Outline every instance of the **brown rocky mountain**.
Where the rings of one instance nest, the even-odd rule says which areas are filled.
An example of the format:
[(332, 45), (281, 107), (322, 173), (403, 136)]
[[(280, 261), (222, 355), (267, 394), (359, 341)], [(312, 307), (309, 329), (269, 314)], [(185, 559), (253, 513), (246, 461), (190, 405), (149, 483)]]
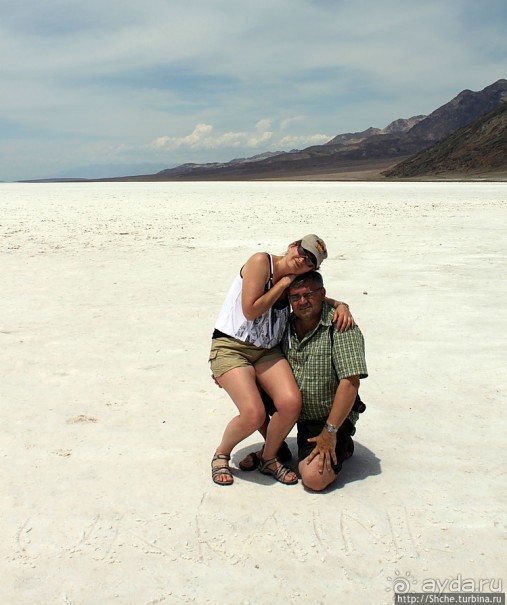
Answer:
[(444, 139), (460, 128), (472, 122), (507, 99), (507, 80), (502, 79), (478, 92), (465, 90), (426, 117), (416, 116), (407, 120), (397, 120), (384, 129), (370, 128), (363, 132), (338, 135), (326, 144), (290, 152), (267, 154), (258, 158), (252, 158), (217, 164), (187, 164), (152, 175), (129, 178), (137, 180), (244, 180), (270, 178), (329, 178), (334, 172), (369, 171), (379, 177), (381, 171), (427, 148), (436, 142)]
[(424, 115), (420, 115), (407, 119), (398, 119), (390, 123), (386, 128), (382, 130), (382, 134), (386, 134), (398, 132), (406, 132), (409, 130), (419, 122), (428, 117)]
[(425, 119), (414, 126), (408, 134), (412, 138), (434, 142), (443, 139), (462, 127), (470, 123), (480, 116), (488, 112), (507, 100), (507, 79), (502, 79), (478, 92), (464, 90), (449, 102), (436, 110)]
[(366, 130), (361, 132), (340, 134), (335, 137), (325, 145), (335, 145), (339, 144), (348, 145), (359, 143), (372, 136), (377, 135), (399, 133), (408, 131), (416, 124), (428, 116), (420, 115), (405, 119), (398, 119), (390, 123), (386, 128), (382, 129), (371, 127)]
[(393, 178), (419, 177), (428, 176), (447, 178), (452, 177), (457, 178), (464, 175), (475, 176), (501, 174), (507, 174), (507, 101), (466, 126), (459, 129), (448, 137), (383, 173), (386, 177)]

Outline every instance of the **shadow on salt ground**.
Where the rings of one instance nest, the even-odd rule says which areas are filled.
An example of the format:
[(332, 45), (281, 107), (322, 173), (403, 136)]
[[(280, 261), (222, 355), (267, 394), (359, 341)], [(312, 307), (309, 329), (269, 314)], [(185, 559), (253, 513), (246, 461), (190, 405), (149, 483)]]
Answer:
[(324, 494), (342, 488), (348, 483), (363, 480), (369, 477), (381, 474), (381, 468), (380, 459), (371, 450), (359, 443), (354, 438), (354, 453), (352, 457), (344, 462), (341, 470), (337, 478), (327, 489), (320, 492)]
[[(344, 462), (342, 469), (337, 478), (331, 486), (319, 493), (325, 494), (344, 487), (348, 483), (363, 480), (371, 476), (380, 475), (381, 471), (380, 459), (367, 447), (354, 440), (355, 447), (353, 456)], [(238, 466), (240, 461), (249, 453), (258, 451), (263, 446), (262, 441), (237, 450), (233, 455), (231, 461), (234, 465), (232, 472), (235, 477), (242, 480), (249, 481), (262, 485), (269, 485), (275, 482), (274, 478), (262, 474), (258, 471), (242, 471)], [(286, 464), (299, 475), (297, 468), (297, 442), (295, 437), (290, 437), (286, 440), (292, 453), (292, 460)]]

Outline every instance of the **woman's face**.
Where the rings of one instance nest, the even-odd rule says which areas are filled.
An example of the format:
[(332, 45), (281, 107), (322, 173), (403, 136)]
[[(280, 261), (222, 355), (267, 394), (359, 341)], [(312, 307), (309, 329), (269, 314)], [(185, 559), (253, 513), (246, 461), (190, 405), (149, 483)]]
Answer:
[(290, 245), (288, 253), (288, 264), (293, 273), (298, 275), (303, 274), (315, 268), (315, 264), (313, 256), (312, 254), (302, 248), (300, 244), (294, 243)]

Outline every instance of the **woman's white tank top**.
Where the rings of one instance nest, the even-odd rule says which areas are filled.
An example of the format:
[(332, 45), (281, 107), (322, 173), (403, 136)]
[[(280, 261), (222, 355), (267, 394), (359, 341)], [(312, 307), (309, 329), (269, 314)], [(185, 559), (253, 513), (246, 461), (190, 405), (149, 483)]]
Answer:
[[(289, 303), (276, 304), (263, 314), (253, 320), (247, 320), (243, 313), (241, 300), (243, 280), (239, 273), (231, 285), (216, 322), (215, 327), (219, 331), (236, 339), (253, 344), (258, 347), (269, 349), (280, 343), (289, 317)], [(268, 254), (270, 265), (270, 276), (266, 286), (266, 291), (272, 287), (273, 263), (272, 256)]]

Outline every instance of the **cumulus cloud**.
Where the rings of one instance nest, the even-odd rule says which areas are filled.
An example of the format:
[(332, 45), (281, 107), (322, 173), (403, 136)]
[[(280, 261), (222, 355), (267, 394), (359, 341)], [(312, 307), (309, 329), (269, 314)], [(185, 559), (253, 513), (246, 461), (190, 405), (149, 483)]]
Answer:
[(157, 151), (170, 151), (184, 148), (198, 150), (221, 149), (221, 148), (232, 149), (242, 147), (242, 148), (255, 149), (267, 145), (271, 141), (273, 134), (269, 129), (271, 125), (271, 120), (267, 119), (262, 119), (256, 125), (252, 132), (239, 131), (235, 132), (231, 131), (222, 133), (215, 134), (214, 129), (212, 125), (203, 123), (197, 124), (190, 134), (179, 137), (162, 136), (157, 138), (146, 146), (149, 149)]
[(273, 127), (273, 120), (265, 118), (258, 121), (251, 131), (231, 131), (220, 133), (215, 131), (214, 127), (210, 124), (201, 123), (196, 125), (191, 133), (179, 137), (161, 136), (150, 142), (144, 148), (154, 152), (170, 152), (187, 149), (196, 151), (217, 150), (235, 150), (239, 149), (264, 151), (273, 150), (283, 151), (326, 143), (335, 135), (322, 134), (292, 135), (286, 134), (287, 126), (299, 122), (303, 119), (299, 117), (294, 119), (289, 118), (282, 121), (278, 127)]
[(203, 124), (197, 124), (192, 133), (182, 137), (176, 137), (162, 136), (156, 139), (146, 147), (155, 150), (159, 150), (176, 149), (181, 147), (194, 148), (198, 148), (209, 147), (213, 139), (212, 134), (213, 128), (211, 125)]

